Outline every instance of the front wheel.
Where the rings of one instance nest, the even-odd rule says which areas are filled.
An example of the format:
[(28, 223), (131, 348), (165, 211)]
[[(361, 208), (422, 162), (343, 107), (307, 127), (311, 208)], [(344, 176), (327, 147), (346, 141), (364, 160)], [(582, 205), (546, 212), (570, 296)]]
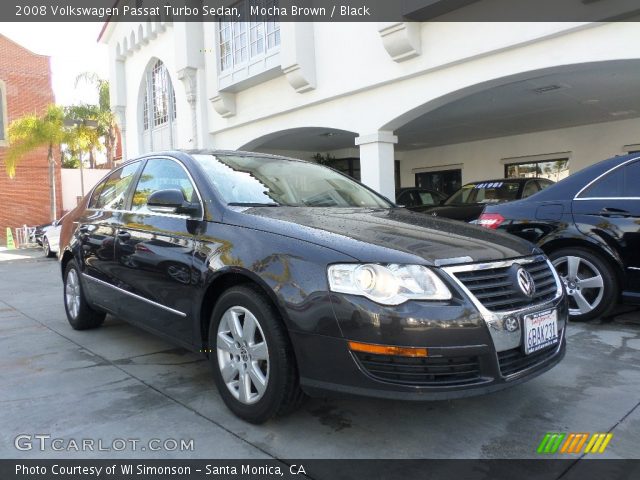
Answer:
[(71, 260), (66, 266), (64, 276), (64, 305), (68, 321), (72, 328), (76, 330), (85, 330), (99, 327), (104, 322), (106, 314), (95, 310), (90, 307), (85, 297), (83, 289), (80, 280), (80, 275), (75, 261)]
[(295, 356), (285, 328), (278, 313), (261, 291), (251, 286), (237, 286), (224, 292), (217, 303), (211, 317), (209, 336), (210, 358), (217, 387), (227, 407), (241, 418), (249, 422), (259, 424), (275, 416), (283, 415), (295, 409), (304, 396), (300, 388)]
[(609, 263), (597, 253), (580, 247), (562, 249), (552, 252), (549, 257), (561, 278), (565, 286), (569, 299), (569, 311), (570, 319), (574, 321), (585, 321), (606, 315), (615, 305), (619, 292), (615, 273)]

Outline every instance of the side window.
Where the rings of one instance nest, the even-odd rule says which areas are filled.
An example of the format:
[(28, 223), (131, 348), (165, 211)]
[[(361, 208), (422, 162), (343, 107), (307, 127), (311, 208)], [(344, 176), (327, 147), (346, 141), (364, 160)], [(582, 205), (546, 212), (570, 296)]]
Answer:
[(537, 183), (535, 180), (531, 180), (526, 183), (523, 190), (522, 198), (526, 198), (538, 192), (539, 188)]
[(415, 202), (414, 202), (410, 192), (404, 192), (404, 193), (400, 195), (397, 201), (398, 204), (403, 205), (407, 207), (413, 206)]
[(98, 197), (94, 208), (113, 210), (123, 209), (125, 205), (127, 190), (139, 166), (139, 162), (135, 162), (117, 170), (112, 173), (103, 184), (103, 186)]
[(624, 175), (624, 197), (631, 197), (640, 198), (640, 161), (626, 165)]
[(175, 189), (182, 191), (184, 199), (188, 201), (197, 201), (197, 196), (193, 185), (183, 167), (175, 161), (167, 159), (153, 159), (148, 161), (139, 180), (133, 197), (132, 210), (144, 213), (153, 213), (147, 207), (147, 200), (150, 195), (158, 190)]
[(543, 190), (554, 184), (553, 182), (546, 180), (538, 180), (539, 189), (542, 190)]
[(421, 205), (433, 205), (437, 203), (433, 196), (430, 192), (417, 192), (420, 202)]
[(618, 169), (610, 173), (597, 181), (587, 189), (580, 195), (580, 198), (614, 198), (623, 196), (625, 169), (619, 168)]
[(98, 200), (99, 196), (103, 189), (106, 182), (106, 180), (99, 184), (95, 187), (92, 193), (88, 204), (88, 208), (94, 209), (97, 208)]

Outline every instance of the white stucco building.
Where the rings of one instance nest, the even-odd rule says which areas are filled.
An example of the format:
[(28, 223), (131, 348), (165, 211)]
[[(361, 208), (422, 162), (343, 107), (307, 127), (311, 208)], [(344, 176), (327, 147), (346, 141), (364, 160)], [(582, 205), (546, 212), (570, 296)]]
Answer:
[(330, 163), (392, 198), (395, 186), (409, 187), (417, 183), (447, 191), (465, 182), (511, 175), (541, 174), (555, 179), (612, 155), (640, 149), (640, 22), (609, 23), (288, 23), (275, 21), (254, 23), (107, 23), (99, 40), (109, 46), (112, 104), (119, 117), (126, 159), (148, 151), (172, 148), (219, 148), (274, 152), (309, 159), (318, 154), (332, 158)]

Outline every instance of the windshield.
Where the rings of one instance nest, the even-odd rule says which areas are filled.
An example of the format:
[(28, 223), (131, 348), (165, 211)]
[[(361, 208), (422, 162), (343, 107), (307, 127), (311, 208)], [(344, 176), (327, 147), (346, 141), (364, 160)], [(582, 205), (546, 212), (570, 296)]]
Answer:
[(516, 200), (520, 186), (518, 182), (506, 181), (497, 181), (495, 182), (486, 182), (465, 185), (448, 199), (445, 203), (447, 205), (499, 203)]
[(201, 155), (192, 155), (204, 169), (209, 179), (227, 203), (231, 205), (265, 206), (348, 207), (390, 208), (391, 204), (386, 200), (345, 176), (321, 165), (300, 161), (269, 157), (224, 155)]

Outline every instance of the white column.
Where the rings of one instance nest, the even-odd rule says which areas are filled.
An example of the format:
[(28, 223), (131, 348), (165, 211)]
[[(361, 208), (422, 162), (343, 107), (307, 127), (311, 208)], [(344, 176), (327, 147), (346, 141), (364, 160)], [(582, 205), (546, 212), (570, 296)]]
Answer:
[(355, 144), (360, 146), (360, 158), (361, 180), (363, 183), (377, 191), (392, 201), (395, 201), (395, 179), (394, 144), (398, 143), (398, 138), (392, 132), (386, 131), (381, 131), (376, 133), (367, 135), (361, 135), (355, 139)]

